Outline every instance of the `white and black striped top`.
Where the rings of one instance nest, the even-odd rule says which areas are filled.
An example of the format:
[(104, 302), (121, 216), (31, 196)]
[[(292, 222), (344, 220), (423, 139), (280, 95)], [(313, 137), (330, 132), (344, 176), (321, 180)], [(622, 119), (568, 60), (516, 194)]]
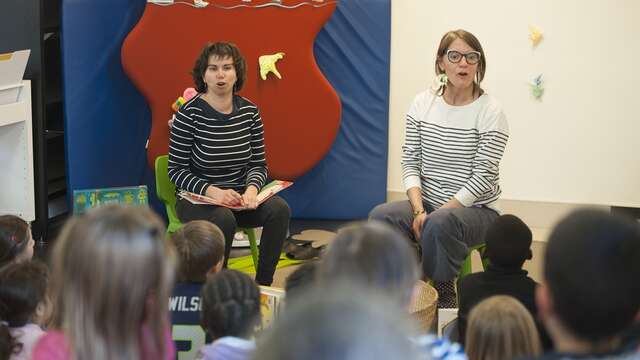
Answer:
[(454, 197), (465, 206), (484, 205), (494, 208), (501, 193), (499, 182), (499, 166), (509, 135), (508, 123), (501, 108), (489, 95), (484, 94), (473, 102), (463, 106), (452, 106), (447, 104), (441, 96), (436, 96), (429, 90), (417, 95), (407, 115), (406, 124), (405, 142), (402, 148), (402, 165), (405, 188), (420, 187), (423, 200), (437, 209)]
[(177, 188), (204, 195), (209, 184), (224, 189), (233, 189), (241, 193), (250, 185), (255, 185), (259, 191), (265, 183), (267, 175), (265, 154), (263, 125), (258, 108), (247, 99), (234, 94), (233, 103), (233, 110), (231, 114), (222, 114), (214, 109), (199, 95), (183, 105), (177, 113), (170, 133), (168, 172), (170, 178)]

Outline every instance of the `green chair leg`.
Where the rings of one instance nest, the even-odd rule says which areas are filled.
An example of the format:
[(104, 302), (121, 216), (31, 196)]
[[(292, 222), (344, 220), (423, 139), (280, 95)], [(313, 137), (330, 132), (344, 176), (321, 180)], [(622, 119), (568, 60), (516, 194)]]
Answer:
[(464, 277), (472, 273), (472, 260), (471, 255), (473, 251), (477, 251), (480, 255), (483, 268), (483, 270), (486, 270), (488, 263), (488, 258), (485, 257), (484, 254), (486, 248), (486, 244), (480, 244), (469, 248), (469, 252), (463, 263), (456, 282), (457, 292), (459, 296), (460, 284), (460, 280)]
[(471, 250), (466, 258), (460, 270), (458, 278), (460, 279), (471, 273), (472, 271)]
[(256, 235), (255, 230), (254, 228), (243, 228), (241, 229), (248, 237), (249, 243), (255, 271), (257, 272), (259, 254), (258, 252), (257, 239)]
[(167, 228), (167, 236), (172, 236), (177, 230), (183, 226), (183, 224), (179, 222), (180, 221), (174, 222), (170, 221)]
[(168, 155), (161, 155), (156, 158), (155, 165), (156, 191), (158, 198), (162, 201), (165, 206), (169, 222), (167, 230), (167, 235), (170, 236), (182, 226), (182, 224), (178, 218), (175, 207), (176, 207), (176, 187), (171, 181), (168, 175)]
[(472, 262), (471, 255), (473, 251), (477, 251), (480, 255), (482, 262), (483, 269), (487, 269), (486, 268), (488, 264), (488, 259), (484, 257), (484, 253), (486, 248), (486, 244), (481, 244), (474, 246), (469, 249), (469, 253), (466, 258), (462, 266), (459, 274), (458, 279), (459, 280), (465, 276), (472, 273)]

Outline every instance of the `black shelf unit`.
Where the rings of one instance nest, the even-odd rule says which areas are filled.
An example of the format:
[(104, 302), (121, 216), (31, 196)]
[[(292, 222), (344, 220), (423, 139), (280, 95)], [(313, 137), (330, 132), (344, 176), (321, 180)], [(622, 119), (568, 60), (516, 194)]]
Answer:
[(30, 48), (31, 52), (24, 78), (32, 81), (32, 111), (34, 155), (35, 195), (36, 220), (32, 225), (34, 238), (45, 241), (55, 235), (56, 230), (68, 214), (67, 205), (67, 193), (62, 84), (61, 47), (61, 0), (2, 0), (0, 4), (0, 33), (9, 35), (0, 37), (0, 53)]

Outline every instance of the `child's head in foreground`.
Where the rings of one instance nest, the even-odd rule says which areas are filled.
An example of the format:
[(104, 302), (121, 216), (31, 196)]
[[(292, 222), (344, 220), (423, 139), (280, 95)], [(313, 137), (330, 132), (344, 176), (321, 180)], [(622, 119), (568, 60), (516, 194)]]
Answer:
[(179, 264), (177, 280), (184, 282), (204, 282), (208, 274), (216, 273), (221, 270), (224, 259), (224, 249), (225, 245), (223, 232), (214, 224), (204, 220), (195, 220), (187, 223), (173, 234), (171, 240), (177, 252)]

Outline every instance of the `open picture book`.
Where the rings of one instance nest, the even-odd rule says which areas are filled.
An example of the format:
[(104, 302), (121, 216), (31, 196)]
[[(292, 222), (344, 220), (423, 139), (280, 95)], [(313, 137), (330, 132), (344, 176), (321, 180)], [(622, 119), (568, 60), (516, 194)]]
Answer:
[[(235, 206), (231, 206), (224, 204), (209, 197), (182, 190), (178, 192), (178, 196), (194, 204), (213, 205), (224, 206), (233, 210), (244, 210), (248, 207), (241, 205)], [(274, 195), (292, 185), (292, 182), (280, 180), (274, 180), (263, 187), (261, 191), (257, 195), (257, 200), (258, 206)]]

